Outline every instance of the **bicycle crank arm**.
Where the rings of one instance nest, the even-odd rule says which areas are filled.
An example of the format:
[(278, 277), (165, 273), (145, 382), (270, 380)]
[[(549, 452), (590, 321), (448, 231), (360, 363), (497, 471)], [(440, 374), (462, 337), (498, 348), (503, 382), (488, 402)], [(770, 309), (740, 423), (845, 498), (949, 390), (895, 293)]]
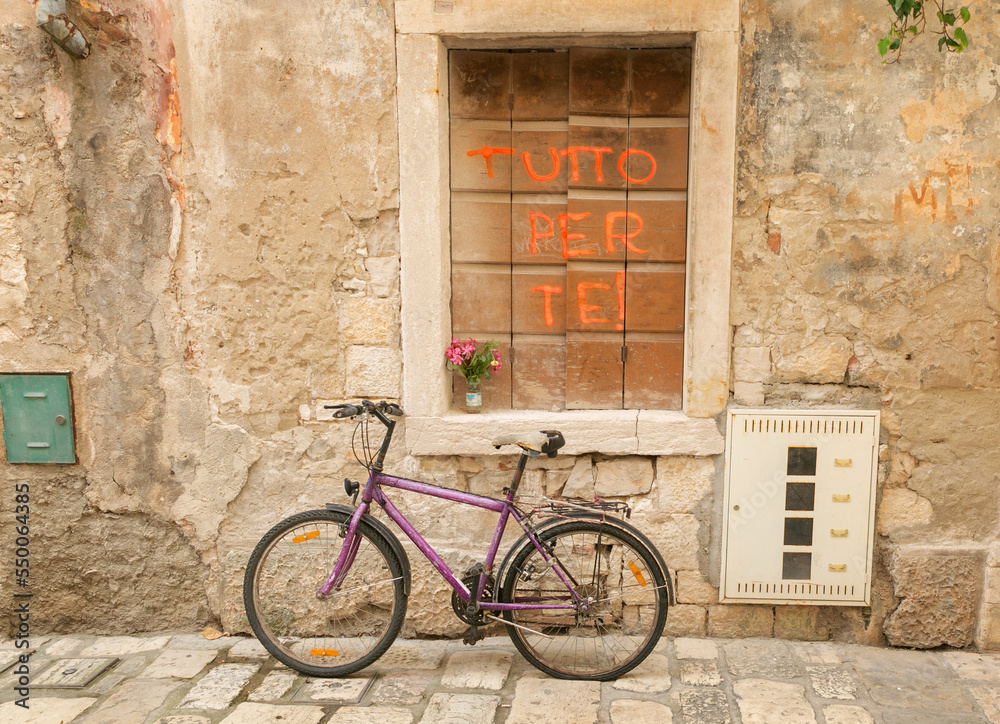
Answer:
[(511, 626), (542, 637), (550, 639), (554, 639), (554, 637), (540, 632), (525, 626), (511, 622), (491, 614), (483, 612), (483, 615), (486, 617), (502, 623), (508, 626)]

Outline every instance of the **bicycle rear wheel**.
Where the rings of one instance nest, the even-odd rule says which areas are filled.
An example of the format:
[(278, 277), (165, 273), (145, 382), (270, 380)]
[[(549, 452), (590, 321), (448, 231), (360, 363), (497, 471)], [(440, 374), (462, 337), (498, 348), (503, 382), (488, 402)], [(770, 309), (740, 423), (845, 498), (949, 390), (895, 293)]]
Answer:
[(321, 599), (315, 596), (334, 567), (345, 539), (339, 536), (341, 524), (349, 521), (349, 515), (341, 511), (316, 510), (300, 513), (277, 524), (260, 541), (249, 559), (244, 581), (244, 604), (252, 629), (264, 647), (281, 662), (308, 675), (323, 677), (343, 676), (370, 665), (388, 649), (401, 628), (406, 608), (403, 567), (388, 543), (371, 527), (362, 523), (357, 530), (358, 548), (353, 562), (340, 587)]
[[(623, 529), (596, 521), (572, 520), (536, 532), (558, 570), (570, 581), (573, 591), (588, 602), (573, 609), (557, 608), (505, 611), (504, 618), (513, 625), (506, 626), (515, 646), (535, 667), (552, 676), (569, 679), (607, 680), (617, 678), (643, 662), (659, 639), (665, 624), (668, 604), (665, 579), (653, 553), (643, 543)], [(530, 543), (517, 553), (505, 575), (500, 594), (500, 602), (555, 606), (573, 603), (575, 599), (558, 574)]]

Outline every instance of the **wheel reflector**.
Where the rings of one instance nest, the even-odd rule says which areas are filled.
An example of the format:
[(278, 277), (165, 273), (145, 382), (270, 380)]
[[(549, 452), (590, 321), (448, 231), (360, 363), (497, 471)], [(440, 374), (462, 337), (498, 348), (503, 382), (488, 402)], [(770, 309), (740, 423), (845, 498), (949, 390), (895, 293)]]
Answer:
[(633, 561), (629, 561), (628, 565), (636, 579), (643, 588), (647, 585), (644, 577), (637, 566)]
[(335, 657), (339, 655), (339, 653), (337, 650), (323, 649), (312, 649), (309, 654), (314, 656), (331, 657)]
[(297, 544), (317, 537), (320, 535), (320, 531), (313, 531), (303, 535), (297, 536), (292, 539), (292, 542)]

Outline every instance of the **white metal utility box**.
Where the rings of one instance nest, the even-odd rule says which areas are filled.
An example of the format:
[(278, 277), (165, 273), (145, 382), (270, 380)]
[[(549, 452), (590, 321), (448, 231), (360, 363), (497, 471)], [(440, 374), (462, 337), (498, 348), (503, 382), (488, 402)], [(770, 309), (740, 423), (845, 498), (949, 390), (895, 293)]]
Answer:
[(879, 427), (879, 411), (770, 410), (729, 410), (727, 435), (722, 568), (720, 601), (736, 603), (807, 604), (858, 606), (870, 604), (870, 592)]

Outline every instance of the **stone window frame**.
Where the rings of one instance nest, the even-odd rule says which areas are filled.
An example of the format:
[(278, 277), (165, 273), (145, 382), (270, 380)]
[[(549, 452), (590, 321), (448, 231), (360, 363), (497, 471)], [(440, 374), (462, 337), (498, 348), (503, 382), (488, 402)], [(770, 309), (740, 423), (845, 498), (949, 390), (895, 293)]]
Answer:
[[(411, 455), (496, 455), (489, 441), (496, 434), (555, 428), (566, 434), (566, 454), (599, 453), (610, 455), (712, 455), (722, 453), (724, 445), (715, 420), (728, 403), (731, 329), (729, 320), (738, 64), (739, 5), (733, 0), (708, 6), (688, 1), (665, 7), (653, 0), (631, 3), (612, 14), (599, 0), (549, 6), (543, 16), (530, 0), (509, 0), (501, 6), (488, 0), (446, 3), (423, 0), (400, 0), (396, 4), (397, 111), (399, 127), (401, 296), (405, 441)], [(508, 410), (473, 415), (452, 409), (451, 374), (443, 365), (443, 352), (451, 338), (448, 50), (453, 47), (498, 49), (563, 47), (568, 45), (652, 47), (691, 45), (693, 56), (689, 150), (688, 235), (683, 410), (580, 410), (556, 412)]]

